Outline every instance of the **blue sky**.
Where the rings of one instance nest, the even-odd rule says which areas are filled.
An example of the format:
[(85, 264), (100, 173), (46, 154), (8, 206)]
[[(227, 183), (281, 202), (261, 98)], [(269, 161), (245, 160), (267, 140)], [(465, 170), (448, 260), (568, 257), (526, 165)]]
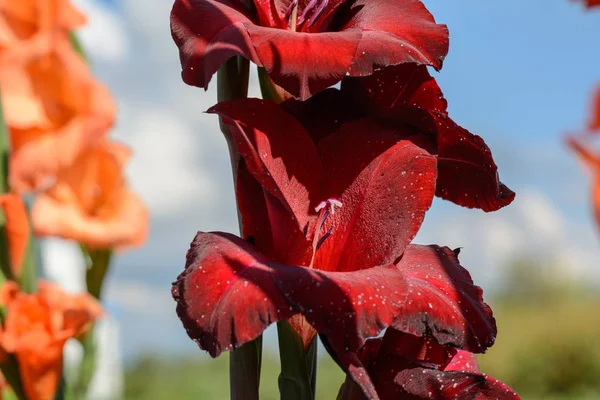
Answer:
[[(511, 0), (497, 1), (465, 0), (424, 1), (438, 21), (450, 27), (450, 52), (441, 73), (435, 75), (449, 101), (451, 114), (458, 123), (485, 138), (495, 156), (502, 180), (518, 194), (514, 204), (494, 214), (464, 209), (436, 200), (416, 241), (463, 247), (462, 261), (485, 291), (493, 291), (506, 263), (513, 257), (528, 256), (560, 261), (560, 268), (549, 265), (545, 273), (561, 274), (570, 278), (600, 281), (595, 261), (600, 255), (600, 243), (589, 217), (588, 180), (561, 143), (564, 133), (581, 129), (587, 121), (591, 91), (600, 78), (600, 12), (585, 13), (580, 5), (566, 0)], [(142, 195), (153, 213), (151, 238), (143, 248), (119, 255), (108, 285), (106, 304), (120, 324), (123, 350), (128, 357), (143, 351), (186, 352), (195, 347), (185, 334), (174, 313), (174, 305), (169, 293), (171, 283), (183, 268), (185, 252), (197, 230), (219, 230), (236, 232), (237, 227), (227, 150), (215, 117), (200, 113), (215, 102), (214, 84), (208, 92), (182, 84), (176, 47), (171, 41), (168, 23), (171, 0), (77, 0), (90, 17), (90, 25), (80, 33), (98, 76), (111, 88), (119, 104), (119, 121), (113, 135), (132, 146), (135, 153), (128, 172), (132, 186)], [(74, 287), (81, 284), (72, 280), (78, 262), (63, 244), (54, 241), (47, 245), (54, 249), (53, 273)], [(70, 253), (73, 267), (64, 267)]]

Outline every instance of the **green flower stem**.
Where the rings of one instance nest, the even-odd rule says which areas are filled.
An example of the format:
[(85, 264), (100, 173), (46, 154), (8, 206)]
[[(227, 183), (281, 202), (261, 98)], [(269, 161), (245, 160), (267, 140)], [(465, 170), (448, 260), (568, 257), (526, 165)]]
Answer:
[(14, 394), (19, 400), (27, 400), (27, 399), (24, 393), (17, 360), (13, 354), (7, 354), (7, 360), (3, 363), (0, 366), (2, 373), (8, 383), (11, 387)]
[(101, 299), (102, 290), (106, 275), (108, 273), (110, 264), (112, 257), (112, 250), (108, 249), (98, 250), (89, 250), (82, 245), (82, 250), (85, 257), (87, 258), (88, 266), (86, 274), (86, 283), (88, 291), (94, 297), (99, 300)]
[[(76, 379), (69, 391), (71, 396), (75, 399), (82, 399), (86, 396), (89, 386), (94, 375), (96, 364), (97, 344), (95, 341), (95, 325), (92, 325), (88, 331), (79, 339), (83, 349), (83, 356), (78, 370), (78, 374)], [(81, 249), (86, 261), (87, 266), (86, 277), (86, 283), (88, 292), (98, 300), (101, 299), (103, 285), (105, 281), (106, 274), (108, 273), (113, 252), (109, 249), (95, 250), (89, 249), (82, 245)]]
[[(259, 390), (262, 355), (262, 335), (230, 352), (229, 364), (230, 384), (230, 399), (235, 400), (259, 400)], [(249, 73), (249, 62), (241, 57), (237, 56), (229, 59), (219, 70), (217, 76), (218, 102), (247, 97)], [(237, 171), (240, 160), (240, 156), (237, 151), (228, 126), (219, 118), (220, 128), (224, 135), (228, 144), (232, 168), (234, 187), (237, 179)], [(240, 230), (242, 234), (242, 221), (238, 211), (238, 221)]]
[(62, 400), (69, 399), (67, 391), (68, 391), (65, 380), (63, 375), (60, 380), (59, 385), (55, 394), (54, 399), (55, 400)]
[(280, 396), (282, 400), (315, 400), (316, 378), (316, 367), (317, 341), (315, 336), (310, 344), (308, 349), (305, 350), (302, 338), (293, 328), (289, 322), (285, 321), (277, 322), (281, 367), (281, 371), (278, 382), (279, 386)]
[(261, 92), (263, 99), (267, 99), (273, 101), (280, 104), (283, 100), (275, 87), (268, 74), (264, 67), (258, 67), (258, 71), (259, 83)]
[[(282, 321), (277, 324), (281, 367), (281, 372), (279, 378), (279, 384), (280, 396), (282, 400), (313, 400), (315, 395), (316, 385), (316, 366), (317, 344), (316, 337), (311, 343), (308, 349), (304, 349), (303, 340), (287, 321)], [(273, 84), (265, 69), (259, 67), (258, 72), (259, 82), (263, 98), (277, 103), (281, 103), (282, 99)]]
[[(0, 96), (0, 194), (8, 192), (8, 159), (10, 147), (9, 138), (3, 115), (3, 110)], [(0, 207), (0, 269), (3, 275), (7, 279), (13, 279), (13, 275), (11, 270), (6, 229), (6, 218), (2, 209)]]
[(79, 339), (83, 349), (83, 356), (79, 366), (77, 377), (69, 391), (69, 397), (75, 399), (85, 399), (91, 382), (95, 372), (97, 347), (94, 338), (95, 327), (92, 325), (82, 338)]
[(2, 103), (0, 98), (0, 193), (4, 193), (8, 192), (9, 188), (8, 174), (9, 164), (9, 159), (10, 143), (8, 130), (4, 119)]
[(8, 243), (6, 231), (6, 217), (3, 210), (0, 207), (0, 268), (1, 274), (3, 278), (1, 283), (7, 280), (12, 280), (14, 279), (10, 263)]
[[(10, 144), (9, 133), (4, 119), (2, 103), (0, 98), (0, 194), (9, 192), (9, 160)], [(0, 208), (0, 287), (8, 280), (14, 280), (10, 262), (7, 233), (6, 232), (6, 216)], [(5, 361), (0, 368), (6, 380), (12, 388), (12, 393), (18, 400), (26, 400), (19, 372), (18, 360), (10, 353)], [(0, 304), (0, 317), (3, 324), (6, 316), (6, 310), (4, 306)]]
[[(21, 290), (27, 293), (35, 293), (37, 290), (38, 276), (37, 265), (38, 253), (40, 250), (36, 239), (33, 230), (30, 230), (29, 238), (24, 260), (18, 280)], [(26, 202), (29, 220), (29, 226), (32, 227), (30, 205)]]

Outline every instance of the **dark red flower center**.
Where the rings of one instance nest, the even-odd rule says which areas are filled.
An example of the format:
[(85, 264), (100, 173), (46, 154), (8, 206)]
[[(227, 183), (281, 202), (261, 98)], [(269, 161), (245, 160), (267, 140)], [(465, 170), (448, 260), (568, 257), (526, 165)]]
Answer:
[(330, 0), (311, 0), (303, 9), (300, 14), (298, 0), (293, 0), (288, 7), (286, 11), (285, 16), (288, 26), (291, 31), (303, 31), (313, 26), (322, 15)]

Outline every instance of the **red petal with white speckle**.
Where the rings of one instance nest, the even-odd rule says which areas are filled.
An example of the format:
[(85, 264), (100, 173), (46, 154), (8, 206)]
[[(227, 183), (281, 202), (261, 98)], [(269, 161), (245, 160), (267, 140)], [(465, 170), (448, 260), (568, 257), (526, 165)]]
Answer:
[(206, 233), (198, 232), (187, 254), (186, 268), (173, 284), (172, 294), (177, 303), (177, 313), (190, 337), (203, 349), (208, 351), (212, 357), (216, 357), (223, 351), (235, 349), (241, 345), (258, 337), (271, 323), (291, 317), (295, 313), (290, 307), (275, 285), (273, 276), (276, 272), (266, 263), (265, 259), (240, 238), (224, 233)]

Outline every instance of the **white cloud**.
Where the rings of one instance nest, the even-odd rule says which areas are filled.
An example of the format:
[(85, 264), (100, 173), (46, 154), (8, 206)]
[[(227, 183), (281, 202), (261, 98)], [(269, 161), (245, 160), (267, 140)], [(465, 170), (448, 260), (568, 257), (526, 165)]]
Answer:
[(115, 13), (106, 7), (93, 0), (74, 0), (74, 4), (88, 17), (88, 23), (78, 31), (79, 36), (83, 43), (86, 52), (104, 61), (115, 63), (123, 62), (127, 55), (129, 46), (129, 41), (121, 18)]
[(490, 288), (494, 286), (493, 282), (502, 275), (502, 269), (518, 257), (530, 257), (548, 263), (545, 273), (559, 274), (562, 278), (583, 279), (600, 282), (600, 274), (596, 261), (600, 255), (600, 248), (591, 218), (583, 223), (575, 223), (545, 195), (538, 190), (531, 187), (517, 189), (517, 196), (513, 204), (496, 212), (488, 213), (461, 208), (439, 200), (434, 203), (434, 209), (428, 217), (416, 241), (420, 243), (437, 243), (454, 247), (464, 247), (460, 257), (462, 265), (472, 272), (477, 284)]
[(117, 306), (118, 312), (131, 312), (148, 316), (157, 317), (162, 317), (174, 314), (174, 301), (171, 296), (170, 291), (170, 287), (154, 285), (136, 281), (112, 281), (107, 285), (105, 297), (111, 303)]
[(217, 183), (209, 172), (199, 162), (202, 158), (202, 149), (194, 138), (196, 136), (187, 124), (173, 112), (151, 106), (139, 106), (135, 107), (124, 107), (124, 123), (115, 136), (121, 134), (134, 151), (128, 169), (131, 186), (143, 197), (153, 216), (162, 217), (176, 215), (186, 211), (192, 205), (199, 208), (216, 207), (218, 200)]
[(530, 190), (521, 191), (515, 204), (519, 209), (518, 211), (523, 219), (524, 225), (532, 234), (531, 238), (542, 243), (553, 244), (560, 243), (564, 238), (565, 230), (564, 226), (565, 222), (564, 218), (547, 197), (538, 191)]

